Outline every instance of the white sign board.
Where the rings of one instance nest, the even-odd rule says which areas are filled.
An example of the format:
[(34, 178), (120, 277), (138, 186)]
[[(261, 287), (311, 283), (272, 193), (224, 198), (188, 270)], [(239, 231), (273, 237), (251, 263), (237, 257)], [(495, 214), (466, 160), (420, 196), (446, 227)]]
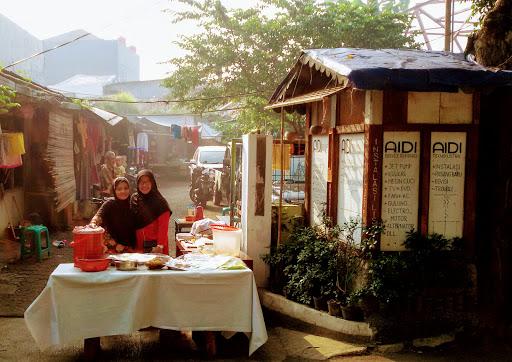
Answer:
[[(340, 136), (339, 157), (338, 199), (337, 214), (337, 224), (342, 225), (352, 219), (361, 221), (362, 217), (363, 197), (364, 154), (364, 134), (348, 134)], [(359, 229), (354, 236), (356, 241), (360, 241), (361, 233)]]
[(463, 231), (464, 201), (464, 188), (466, 153), (466, 132), (431, 132), (431, 138), (430, 161), (430, 182), (429, 213), (428, 232), (441, 234), (447, 238), (458, 237), (462, 237)]
[(412, 229), (417, 230), (418, 224), (420, 152), (420, 132), (384, 132), (383, 151), (382, 188), (382, 211), (381, 216), (385, 226), (385, 230), (381, 237), (381, 251), (396, 251), (405, 250), (403, 243), (406, 237), (406, 233)]
[(328, 165), (328, 135), (322, 136), (312, 136), (312, 143), (311, 174), (311, 199), (310, 221), (311, 225), (317, 225), (322, 223), (322, 214), (325, 208), (327, 200), (327, 187)]

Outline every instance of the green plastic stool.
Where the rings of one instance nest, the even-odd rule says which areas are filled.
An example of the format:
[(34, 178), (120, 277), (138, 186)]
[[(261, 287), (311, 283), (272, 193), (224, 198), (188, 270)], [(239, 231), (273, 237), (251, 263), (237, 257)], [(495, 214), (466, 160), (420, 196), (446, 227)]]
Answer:
[(38, 260), (41, 261), (43, 257), (43, 254), (48, 253), (48, 257), (50, 257), (50, 250), (51, 246), (50, 237), (47, 227), (43, 225), (34, 225), (22, 228), (20, 243), (21, 243), (21, 257), (32, 254), (35, 250)]

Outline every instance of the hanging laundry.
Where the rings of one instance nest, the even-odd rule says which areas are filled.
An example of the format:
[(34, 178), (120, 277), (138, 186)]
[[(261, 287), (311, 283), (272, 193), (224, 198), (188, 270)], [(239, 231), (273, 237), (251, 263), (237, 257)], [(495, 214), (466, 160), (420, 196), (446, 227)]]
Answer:
[(131, 149), (135, 149), (136, 147), (134, 135), (132, 130), (130, 129), (128, 129), (128, 148)]
[(22, 159), (21, 155), (25, 153), (23, 133), (0, 133), (0, 168), (13, 168), (18, 167), (22, 165)]
[(174, 125), (171, 125), (171, 132), (173, 135), (174, 139), (181, 139), (182, 135), (181, 134), (181, 130), (182, 130), (181, 126), (172, 124)]
[(189, 140), (189, 128), (186, 126), (182, 126), (181, 129), (181, 134), (183, 139), (188, 142)]
[(149, 151), (149, 141), (147, 133), (143, 132), (139, 132), (137, 136), (137, 148), (142, 151), (147, 152)]
[(200, 136), (201, 126), (193, 126), (195, 127), (190, 127), (191, 134), (190, 139), (195, 148), (199, 146)]
[(7, 146), (6, 152), (9, 154), (16, 155), (20, 155), (25, 154), (24, 141), (23, 133), (19, 132), (15, 132), (17, 133), (5, 133), (1, 134), (6, 138), (6, 148)]

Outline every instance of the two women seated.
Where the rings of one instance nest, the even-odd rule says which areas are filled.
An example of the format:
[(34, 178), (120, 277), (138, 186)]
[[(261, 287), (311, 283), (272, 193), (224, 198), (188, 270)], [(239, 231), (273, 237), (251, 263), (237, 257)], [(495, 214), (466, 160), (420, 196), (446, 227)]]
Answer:
[(124, 177), (117, 177), (113, 183), (114, 197), (107, 200), (100, 208), (89, 224), (93, 227), (102, 226), (106, 231), (105, 242), (109, 253), (138, 252), (148, 252), (168, 254), (168, 226), (170, 217), (172, 213), (166, 200), (158, 190), (155, 178), (152, 172), (148, 170), (141, 170), (137, 176), (137, 192), (130, 196), (129, 181)]

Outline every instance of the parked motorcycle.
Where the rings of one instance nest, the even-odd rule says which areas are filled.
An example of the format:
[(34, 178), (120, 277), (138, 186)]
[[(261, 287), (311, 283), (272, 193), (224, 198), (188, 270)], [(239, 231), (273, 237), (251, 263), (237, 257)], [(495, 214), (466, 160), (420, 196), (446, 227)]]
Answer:
[(195, 205), (200, 205), (206, 207), (207, 202), (212, 199), (213, 195), (213, 188), (214, 184), (213, 175), (210, 169), (201, 167), (195, 167), (192, 171), (191, 185), (189, 194), (190, 198)]

